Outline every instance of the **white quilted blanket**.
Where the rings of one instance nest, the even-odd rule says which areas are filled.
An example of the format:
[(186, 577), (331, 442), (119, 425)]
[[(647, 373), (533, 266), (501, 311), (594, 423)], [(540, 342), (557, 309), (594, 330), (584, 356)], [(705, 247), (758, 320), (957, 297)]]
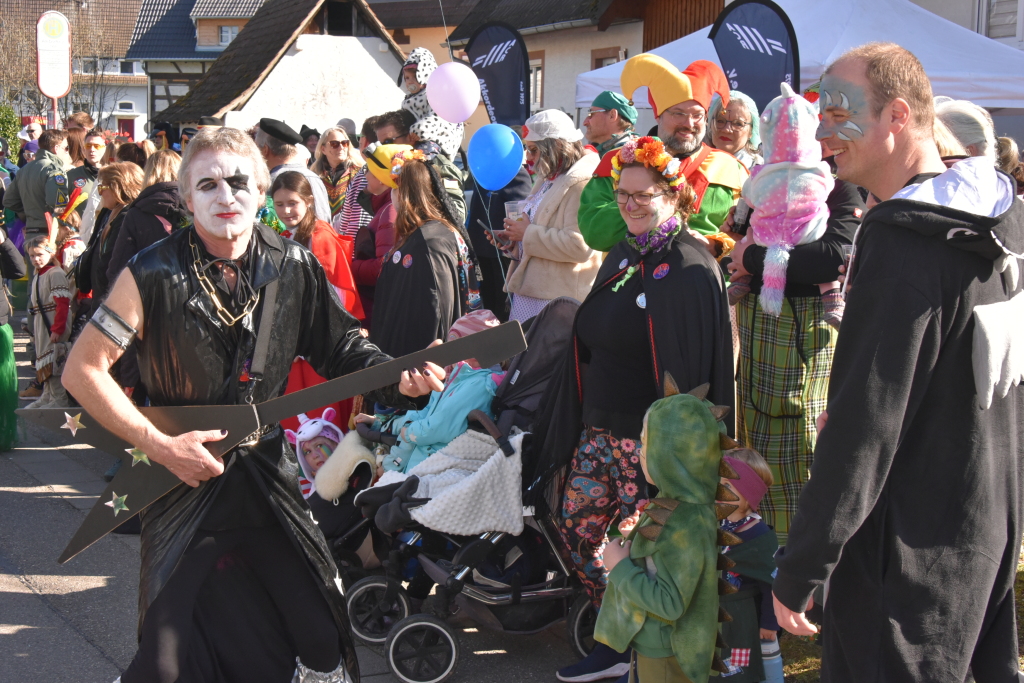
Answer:
[(515, 450), (514, 456), (506, 457), (489, 435), (468, 430), (405, 474), (388, 470), (375, 486), (397, 483), (412, 475), (420, 477), (415, 497), (431, 499), (428, 503), (410, 511), (414, 520), (434, 530), (459, 535), (475, 535), (489, 531), (505, 532), (517, 535), (523, 531), (523, 511), (521, 499), (521, 453), (523, 433), (512, 436), (509, 440)]

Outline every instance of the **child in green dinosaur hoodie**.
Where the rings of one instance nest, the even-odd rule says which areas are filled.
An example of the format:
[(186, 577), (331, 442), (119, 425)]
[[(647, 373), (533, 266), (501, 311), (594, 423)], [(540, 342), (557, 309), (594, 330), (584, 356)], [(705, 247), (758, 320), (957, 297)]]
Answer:
[(683, 682), (706, 683), (715, 664), (719, 614), (718, 519), (715, 503), (718, 491), (722, 452), (719, 424), (708, 403), (691, 394), (675, 394), (655, 402), (645, 415), (641, 464), (648, 481), (658, 487), (660, 497), (649, 504), (628, 542), (610, 541), (604, 552), (604, 564), (609, 571), (607, 589), (595, 628), (595, 638), (621, 653), (631, 646), (637, 654), (637, 671), (641, 683)]

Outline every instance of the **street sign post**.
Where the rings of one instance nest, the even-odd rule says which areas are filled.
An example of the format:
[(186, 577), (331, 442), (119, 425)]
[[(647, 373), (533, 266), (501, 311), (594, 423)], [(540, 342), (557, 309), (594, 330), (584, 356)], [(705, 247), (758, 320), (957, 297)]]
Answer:
[(37, 84), (41, 93), (52, 100), (52, 110), (49, 116), (48, 127), (56, 128), (58, 124), (57, 103), (60, 98), (66, 96), (71, 89), (72, 81), (70, 23), (62, 13), (54, 11), (47, 11), (41, 15), (37, 23)]

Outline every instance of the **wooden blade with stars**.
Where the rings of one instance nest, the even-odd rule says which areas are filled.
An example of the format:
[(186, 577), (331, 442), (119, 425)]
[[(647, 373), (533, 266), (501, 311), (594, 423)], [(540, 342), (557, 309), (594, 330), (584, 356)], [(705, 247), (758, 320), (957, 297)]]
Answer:
[[(434, 347), (423, 350), (290, 394), (257, 405), (169, 406), (140, 408), (140, 412), (164, 433), (174, 436), (191, 431), (225, 430), (228, 434), (221, 440), (204, 444), (214, 457), (221, 457), (254, 435), (264, 426), (272, 426), (284, 419), (400, 382), (402, 371), (430, 362), (443, 367), (474, 357), (482, 367), (488, 367), (526, 350), (526, 343), (519, 323), (514, 321)], [(82, 408), (21, 410), (15, 411), (26, 420), (55, 431), (67, 430), (76, 441), (88, 444), (122, 459), (122, 465), (58, 559), (63, 564), (111, 531), (183, 483), (167, 469), (151, 460), (141, 450), (107, 430)]]

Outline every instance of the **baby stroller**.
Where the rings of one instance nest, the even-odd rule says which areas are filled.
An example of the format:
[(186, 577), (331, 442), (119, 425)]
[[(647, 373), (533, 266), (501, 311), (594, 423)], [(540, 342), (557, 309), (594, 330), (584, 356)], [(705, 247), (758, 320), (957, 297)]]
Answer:
[[(507, 531), (488, 531), (471, 536), (462, 536), (419, 524), (408, 525), (388, 546), (384, 576), (369, 576), (353, 584), (347, 593), (348, 611), (353, 631), (361, 640), (383, 645), (385, 658), (392, 673), (406, 683), (439, 683), (454, 676), (460, 653), (459, 639), (450, 622), (469, 622), (481, 628), (512, 634), (533, 634), (566, 619), (570, 643), (581, 657), (592, 649), (595, 612), (570, 563), (555, 524), (546, 511), (523, 509), (519, 498), (516, 513), (522, 512), (522, 531), (517, 537)], [(493, 401), (495, 420), (476, 410), (469, 417), (484, 433), (475, 438), (488, 439), (495, 460), (518, 459), (524, 431), (531, 426), (549, 379), (556, 373), (570, 343), (572, 322), (579, 303), (566, 297), (549, 302), (527, 331), (528, 349), (513, 359)], [(412, 615), (412, 603), (402, 583), (403, 573), (411, 560), (415, 560), (436, 587), (427, 612)]]

